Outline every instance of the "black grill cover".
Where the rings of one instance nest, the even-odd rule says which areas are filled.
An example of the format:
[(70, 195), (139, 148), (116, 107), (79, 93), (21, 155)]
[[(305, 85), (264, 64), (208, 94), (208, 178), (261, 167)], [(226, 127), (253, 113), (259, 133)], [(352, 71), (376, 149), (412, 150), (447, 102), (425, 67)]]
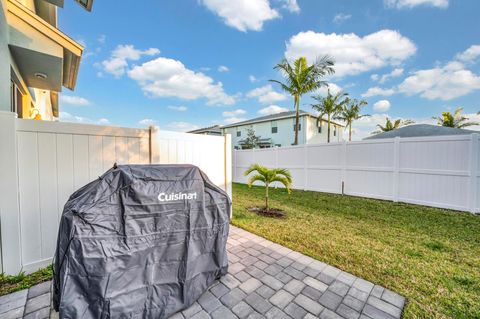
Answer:
[(224, 191), (213, 184), (199, 168), (191, 165), (122, 165), (111, 169), (98, 179), (75, 192), (66, 203), (61, 219), (54, 265), (54, 305), (61, 318), (165, 318), (193, 304), (213, 281), (226, 274), (228, 266), (226, 248), (229, 227), (230, 199)]

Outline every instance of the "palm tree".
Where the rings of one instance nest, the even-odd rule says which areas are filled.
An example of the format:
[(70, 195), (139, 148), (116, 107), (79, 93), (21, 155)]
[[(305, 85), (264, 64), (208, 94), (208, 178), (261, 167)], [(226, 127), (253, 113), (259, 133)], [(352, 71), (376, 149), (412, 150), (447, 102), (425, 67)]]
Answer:
[(364, 100), (359, 101), (356, 99), (351, 99), (347, 98), (347, 102), (340, 113), (336, 118), (337, 119), (345, 122), (348, 128), (349, 132), (349, 142), (352, 138), (352, 123), (356, 120), (361, 118), (371, 116), (367, 114), (363, 115), (360, 114), (361, 110), (364, 106), (368, 105), (368, 102)]
[(288, 60), (284, 59), (273, 68), (279, 70), (285, 79), (285, 83), (275, 80), (269, 80), (272, 82), (278, 83), (284, 91), (290, 94), (294, 100), (294, 108), (296, 113), (294, 146), (298, 144), (299, 114), (299, 106), (302, 95), (313, 91), (327, 85), (327, 83), (321, 79), (326, 75), (334, 73), (334, 61), (327, 56), (324, 56), (311, 65), (308, 65), (306, 57), (301, 57), (295, 60), (292, 66)]
[(320, 95), (311, 96), (311, 97), (320, 103), (316, 104), (312, 104), (312, 108), (318, 112), (319, 112), (318, 121), (322, 121), (324, 116), (327, 115), (327, 143), (331, 142), (330, 141), (330, 133), (331, 119), (336, 118), (342, 111), (344, 106), (348, 101), (348, 93), (340, 92), (334, 95), (332, 95), (329, 88), (326, 98)]
[(460, 107), (455, 110), (454, 115), (450, 112), (443, 112), (441, 117), (434, 117), (432, 118), (437, 120), (438, 125), (446, 127), (457, 128), (464, 128), (469, 126), (480, 125), (479, 123), (475, 122), (467, 122), (469, 119), (466, 117), (462, 116), (462, 114), (463, 108)]
[(379, 124), (376, 126), (380, 129), (371, 133), (372, 134), (378, 134), (384, 132), (392, 131), (400, 128), (401, 127), (415, 123), (413, 120), (409, 120), (409, 119), (406, 120), (398, 119), (393, 122), (388, 118), (386, 118), (386, 124), (383, 126)]
[(286, 189), (289, 194), (291, 193), (291, 189), (292, 179), (291, 174), (288, 170), (276, 168), (277, 169), (268, 169), (268, 168), (258, 164), (253, 164), (245, 171), (244, 175), (247, 176), (252, 172), (256, 172), (256, 174), (252, 175), (249, 179), (247, 183), (248, 187), (252, 187), (253, 183), (257, 181), (264, 182), (266, 191), (265, 198), (265, 206), (267, 213), (269, 209), (269, 187), (271, 183), (275, 182), (279, 182), (284, 185)]

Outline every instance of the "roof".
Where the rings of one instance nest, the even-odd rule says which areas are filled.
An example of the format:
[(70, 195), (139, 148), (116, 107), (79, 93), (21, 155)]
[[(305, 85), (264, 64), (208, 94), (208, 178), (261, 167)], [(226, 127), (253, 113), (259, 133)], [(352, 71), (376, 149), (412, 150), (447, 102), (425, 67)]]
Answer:
[(186, 132), (189, 133), (200, 133), (209, 132), (213, 132), (221, 134), (222, 132), (219, 125), (213, 125), (213, 126), (197, 129)]
[[(243, 121), (223, 126), (220, 128), (229, 128), (234, 127), (251, 124), (270, 121), (275, 120), (289, 118), (293, 118), (297, 115), (295, 111), (286, 111), (288, 112), (284, 112), (263, 116)], [(315, 114), (307, 112), (303, 110), (299, 110), (299, 113), (300, 117), (303, 116), (309, 116), (314, 118), (318, 118)], [(343, 125), (333, 121), (330, 122), (334, 123), (340, 126), (345, 126)]]
[(479, 131), (470, 130), (454, 128), (447, 127), (435, 125), (425, 124), (416, 124), (412, 125), (408, 125), (392, 131), (380, 133), (366, 138), (364, 139), (380, 139), (387, 138), (404, 137), (402, 138), (411, 137), (439, 136), (446, 135), (463, 135), (476, 133), (480, 133)]

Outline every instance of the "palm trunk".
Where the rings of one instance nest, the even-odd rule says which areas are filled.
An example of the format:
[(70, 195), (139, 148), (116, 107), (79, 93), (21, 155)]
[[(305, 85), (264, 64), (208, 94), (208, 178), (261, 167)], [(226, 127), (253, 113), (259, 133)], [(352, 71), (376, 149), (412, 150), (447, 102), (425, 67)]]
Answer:
[(328, 114), (328, 116), (327, 121), (328, 119), (327, 126), (327, 143), (330, 143), (330, 114)]
[(295, 95), (294, 100), (295, 107), (296, 113), (295, 128), (295, 132), (294, 145), (298, 145), (298, 138), (299, 120), (299, 97)]
[(269, 209), (269, 201), (268, 203), (269, 195), (269, 184), (266, 184), (266, 189), (265, 204), (266, 210), (268, 213)]
[(350, 124), (349, 127), (349, 141), (351, 141), (352, 137), (352, 124)]

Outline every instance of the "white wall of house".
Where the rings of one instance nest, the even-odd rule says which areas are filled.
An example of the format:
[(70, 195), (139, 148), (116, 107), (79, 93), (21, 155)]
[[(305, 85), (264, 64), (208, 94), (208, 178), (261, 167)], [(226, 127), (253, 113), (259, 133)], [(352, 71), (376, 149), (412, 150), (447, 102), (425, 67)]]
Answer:
[[(294, 140), (294, 131), (295, 117), (289, 118), (279, 119), (257, 123), (241, 125), (234, 127), (225, 128), (225, 132), (232, 135), (232, 146), (239, 148), (240, 146), (239, 141), (244, 140), (247, 136), (248, 129), (252, 128), (255, 132), (255, 135), (261, 138), (271, 138), (274, 146), (289, 146), (293, 144)], [(319, 131), (316, 118), (309, 116), (300, 116), (300, 128), (298, 140), (299, 145), (305, 144), (326, 143), (327, 141), (327, 126), (326, 122), (322, 122), (322, 130)], [(343, 140), (343, 127), (337, 124), (331, 123), (331, 142), (339, 142)], [(277, 127), (277, 132), (273, 134), (272, 129), (273, 125)], [(240, 131), (240, 136), (236, 133)]]
[[(312, 117), (306, 117), (306, 136), (307, 144), (327, 143), (327, 135), (328, 130), (327, 126), (327, 122), (322, 121), (322, 123), (318, 123), (317, 119)], [(343, 141), (343, 134), (344, 128), (336, 123), (331, 123), (330, 132), (330, 142), (339, 142)]]
[(6, 7), (6, 0), (0, 0), (0, 111), (10, 111), (10, 53), (8, 48), (8, 44), (9, 28), (6, 19), (5, 11)]

